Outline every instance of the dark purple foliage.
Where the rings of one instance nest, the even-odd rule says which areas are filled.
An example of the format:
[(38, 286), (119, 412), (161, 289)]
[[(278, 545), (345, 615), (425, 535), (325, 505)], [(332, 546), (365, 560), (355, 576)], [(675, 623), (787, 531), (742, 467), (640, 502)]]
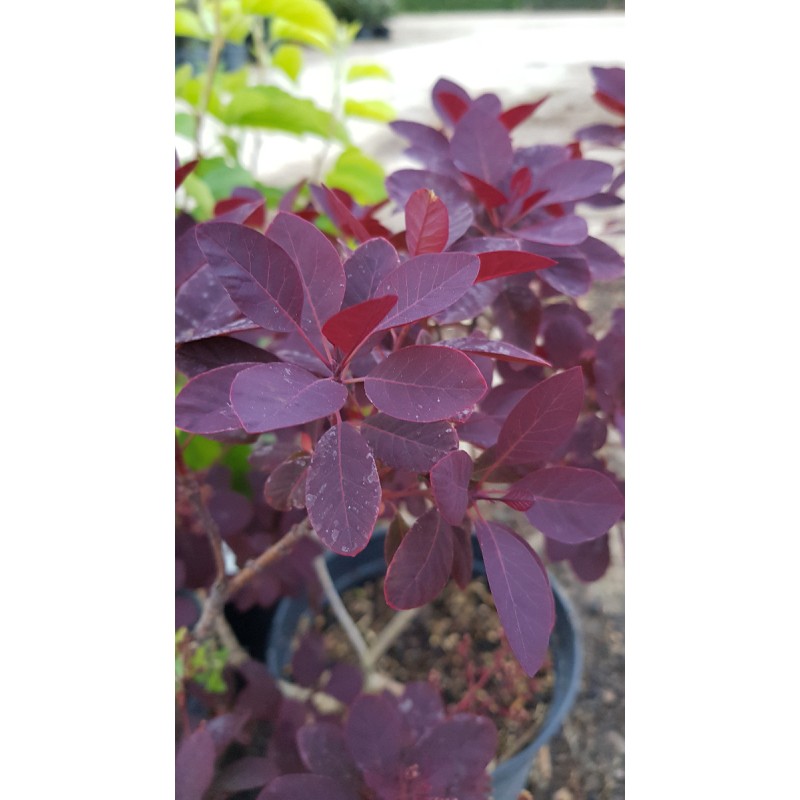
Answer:
[(450, 525), (436, 509), (432, 508), (418, 519), (403, 538), (388, 567), (384, 586), (386, 601), (392, 607), (398, 609), (416, 608), (433, 600), (445, 586), (451, 574), (453, 561), (453, 538)]

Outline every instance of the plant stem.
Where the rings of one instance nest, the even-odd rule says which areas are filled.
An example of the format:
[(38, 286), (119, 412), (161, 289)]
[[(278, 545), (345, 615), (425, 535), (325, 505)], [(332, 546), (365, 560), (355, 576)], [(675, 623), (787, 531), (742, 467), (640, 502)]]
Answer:
[(334, 584), (323, 555), (319, 555), (313, 562), (315, 571), (331, 609), (339, 622), (357, 654), (361, 665), (365, 672), (369, 672), (370, 668), (368, 661), (368, 648), (362, 635), (346, 608)]
[(397, 612), (390, 621), (383, 629), (377, 637), (373, 645), (369, 650), (366, 657), (366, 664), (367, 668), (372, 669), (383, 654), (390, 648), (401, 633), (417, 615), (422, 607), (404, 610)]
[(194, 635), (199, 641), (207, 637), (215, 624), (215, 620), (221, 615), (226, 602), (267, 566), (287, 555), (297, 541), (306, 535), (311, 528), (307, 518), (294, 526), (280, 539), (268, 548), (257, 558), (248, 562), (242, 569), (229, 579), (225, 575), (221, 581), (215, 581), (204, 603), (200, 618), (194, 629)]
[(205, 79), (199, 103), (195, 111), (195, 143), (196, 157), (201, 158), (201, 137), (202, 127), (210, 100), (214, 78), (218, 66), (220, 55), (224, 46), (224, 38), (222, 34), (221, 15), (221, 0), (214, 0), (214, 33), (211, 44)]

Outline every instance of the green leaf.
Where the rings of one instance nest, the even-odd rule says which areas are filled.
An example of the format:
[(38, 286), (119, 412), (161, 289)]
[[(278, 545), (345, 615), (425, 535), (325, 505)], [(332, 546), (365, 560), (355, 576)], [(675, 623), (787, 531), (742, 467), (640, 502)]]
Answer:
[(332, 52), (332, 39), (318, 32), (276, 17), (270, 24), (270, 33), (272, 38), (277, 41), (291, 41), (305, 44), (327, 53)]
[(350, 66), (346, 74), (346, 81), (351, 82), (364, 79), (375, 78), (392, 80), (391, 73), (384, 67), (378, 64), (370, 63), (354, 64)]
[(234, 490), (244, 495), (251, 496), (252, 491), (247, 477), (251, 470), (249, 462), (249, 456), (252, 449), (247, 445), (236, 445), (230, 447), (226, 453), (222, 456), (222, 463), (231, 470), (231, 485)]
[(220, 141), (224, 147), (227, 154), (233, 159), (238, 161), (238, 157), (239, 143), (232, 137), (225, 134), (220, 134)]
[(261, 191), (265, 198), (268, 208), (272, 210), (277, 208), (284, 195), (286, 190), (275, 187), (267, 186), (256, 181), (255, 187)]
[(215, 83), (218, 88), (229, 93), (233, 93), (247, 86), (248, 71), (247, 66), (235, 71), (222, 73), (217, 76)]
[(352, 99), (346, 99), (344, 106), (345, 115), (369, 119), (381, 122), (387, 122), (392, 120), (396, 117), (396, 112), (389, 104), (379, 100), (374, 100), (360, 101)]
[[(336, 28), (336, 18), (326, 4), (320, 0), (243, 0), (242, 7), (244, 12), (247, 13), (280, 18), (294, 25), (320, 34), (329, 41), (335, 36)], [(273, 30), (273, 38), (278, 38)]]
[(282, 44), (274, 52), (272, 56), (272, 64), (283, 71), (295, 83), (302, 68), (303, 57), (301, 48), (296, 45), (290, 44)]
[(193, 173), (207, 185), (215, 202), (229, 197), (235, 187), (242, 186), (253, 186), (254, 180), (248, 171), (238, 163), (232, 166), (228, 164), (223, 156), (201, 160)]
[(215, 203), (213, 195), (207, 184), (199, 177), (193, 173), (186, 177), (181, 188), (185, 190), (187, 196), (194, 200), (196, 205), (194, 216), (200, 221), (208, 219), (212, 216)]
[(223, 23), (221, 27), (221, 32), (225, 40), (236, 44), (240, 44), (244, 42), (250, 31), (250, 22), (248, 18), (243, 16), (236, 16)]
[(175, 92), (177, 97), (182, 97), (181, 93), (187, 82), (192, 79), (193, 72), (190, 64), (185, 64), (176, 70), (175, 75)]
[(195, 435), (189, 442), (183, 451), (184, 460), (186, 464), (190, 469), (198, 471), (207, 469), (219, 460), (222, 453), (222, 445), (218, 442), (211, 440), (199, 435)]
[(297, 134), (313, 134), (325, 139), (335, 138), (344, 142), (348, 141), (347, 134), (342, 125), (328, 112), (320, 108), (311, 100), (295, 97), (274, 86), (258, 86), (244, 88), (235, 94), (226, 108), (223, 119), (226, 124), (280, 130)]
[(175, 130), (177, 134), (193, 141), (196, 127), (196, 121), (194, 116), (187, 113), (181, 112), (175, 114)]
[(209, 40), (211, 36), (210, 32), (205, 29), (199, 17), (194, 11), (183, 8), (175, 8), (175, 35), (180, 36), (204, 40)]
[(366, 156), (358, 148), (352, 147), (345, 150), (338, 159), (333, 169), (326, 177), (325, 183), (332, 188), (338, 188), (348, 192), (359, 204), (372, 204), (380, 202), (386, 198), (385, 181), (385, 174), (380, 164)]

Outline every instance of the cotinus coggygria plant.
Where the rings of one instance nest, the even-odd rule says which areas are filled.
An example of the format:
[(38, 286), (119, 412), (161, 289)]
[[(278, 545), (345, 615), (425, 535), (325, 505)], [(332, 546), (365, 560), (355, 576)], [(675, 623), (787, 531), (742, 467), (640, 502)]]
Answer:
[[(545, 658), (554, 618), (554, 602), (543, 563), (525, 539), (491, 514), (498, 502), (521, 513), (550, 540), (572, 546), (601, 538), (622, 515), (623, 499), (615, 483), (601, 471), (560, 463), (560, 451), (570, 440), (584, 405), (585, 381), (581, 364), (557, 372), (546, 358), (507, 340), (499, 340), (481, 321), (480, 286), (500, 278), (530, 280), (531, 273), (555, 267), (553, 258), (526, 250), (444, 251), (461, 233), (446, 204), (424, 186), (405, 201), (405, 248), (398, 249), (384, 237), (368, 238), (353, 248), (332, 241), (308, 220), (282, 210), (269, 224), (247, 210), (245, 197), (227, 213), (240, 215), (236, 221), (218, 219), (187, 228), (182, 261), (186, 268), (178, 302), (182, 345), (192, 353), (192, 374), (177, 398), (176, 423), (183, 431), (228, 441), (258, 441), (269, 448), (280, 442), (286, 457), (272, 466), (264, 487), (265, 497), (297, 514), (297, 522), (273, 547), (288, 549), (307, 533), (335, 553), (352, 557), (367, 545), (380, 518), (391, 524), (387, 543), (386, 600), (395, 609), (411, 609), (432, 601), (451, 579), (463, 586), (471, 577), (472, 535), (476, 536), (484, 558), (488, 582), (512, 650), (527, 673), (533, 676)], [(459, 436), (475, 410), (492, 397), (495, 432), (482, 446)], [(494, 385), (499, 369), (515, 376), (510, 392)], [(206, 605), (220, 603), (231, 596), (223, 581)], [(245, 580), (248, 566), (231, 580), (239, 588)], [(468, 295), (472, 311), (455, 311)]]

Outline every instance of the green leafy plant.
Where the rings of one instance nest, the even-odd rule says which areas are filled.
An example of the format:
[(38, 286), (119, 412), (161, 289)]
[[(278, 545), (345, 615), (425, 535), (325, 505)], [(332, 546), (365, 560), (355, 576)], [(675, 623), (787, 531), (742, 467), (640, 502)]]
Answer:
[[(284, 192), (260, 183), (255, 171), (264, 135), (273, 132), (319, 139), (325, 144), (309, 179), (324, 180), (333, 187), (344, 189), (361, 202), (372, 203), (385, 199), (383, 168), (359, 149), (347, 129), (346, 120), (354, 118), (385, 122), (394, 118), (394, 110), (385, 101), (345, 97), (343, 87), (357, 80), (390, 78), (385, 69), (375, 64), (345, 65), (346, 54), (360, 26), (339, 22), (322, 0), (178, 0), (175, 15), (175, 34), (209, 43), (205, 69), (197, 74), (189, 63), (176, 70), (175, 91), (177, 100), (176, 133), (192, 142), (199, 165), (184, 183), (185, 194), (198, 218), (210, 218), (215, 203), (229, 196), (234, 188), (242, 186), (259, 189), (273, 208)], [(308, 49), (322, 53), (331, 64), (333, 91), (328, 107), (296, 93)], [(255, 65), (227, 72), (221, 58), (225, 43), (247, 44)], [(254, 137), (249, 170), (242, 161), (246, 136)], [(331, 169), (324, 172), (338, 149), (339, 153)]]

